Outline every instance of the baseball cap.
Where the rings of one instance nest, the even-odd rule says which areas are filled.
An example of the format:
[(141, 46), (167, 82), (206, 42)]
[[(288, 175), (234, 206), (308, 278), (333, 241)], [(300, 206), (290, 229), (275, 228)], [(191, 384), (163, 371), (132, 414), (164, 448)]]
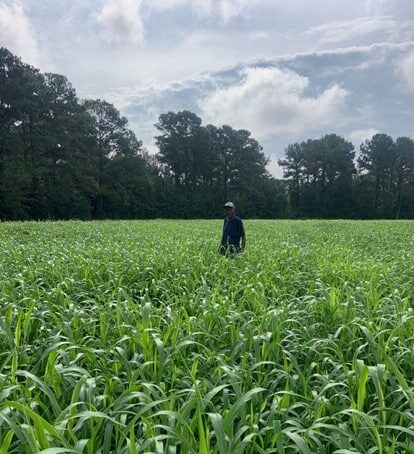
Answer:
[(233, 209), (235, 209), (235, 205), (234, 203), (229, 201), (230, 202), (226, 202), (224, 206), (224, 208), (229, 207)]

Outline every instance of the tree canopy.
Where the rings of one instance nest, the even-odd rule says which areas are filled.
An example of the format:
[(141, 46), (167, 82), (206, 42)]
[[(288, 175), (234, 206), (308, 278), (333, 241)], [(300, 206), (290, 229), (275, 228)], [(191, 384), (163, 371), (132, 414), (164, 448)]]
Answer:
[(267, 170), (268, 161), (259, 142), (246, 130), (238, 130), (228, 125), (203, 125), (202, 119), (196, 114), (187, 110), (162, 113), (155, 125), (158, 132), (155, 138), (159, 151), (154, 156), (149, 154), (114, 105), (99, 99), (79, 100), (70, 82), (62, 75), (41, 72), (23, 62), (5, 48), (0, 48), (0, 219), (83, 219), (168, 217), (172, 218), (221, 217), (223, 201), (234, 200), (243, 217), (259, 217), (270, 218), (287, 217), (414, 218), (414, 141), (407, 137), (393, 138), (385, 134), (377, 134), (362, 144), (357, 154), (353, 144), (335, 133), (289, 145), (279, 163), (284, 172), (283, 180), (272, 177)]

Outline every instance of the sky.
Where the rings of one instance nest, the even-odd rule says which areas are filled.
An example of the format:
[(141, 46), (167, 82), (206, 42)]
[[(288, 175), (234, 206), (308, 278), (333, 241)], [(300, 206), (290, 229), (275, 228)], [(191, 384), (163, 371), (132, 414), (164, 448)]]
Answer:
[(161, 113), (186, 109), (198, 113), (204, 124), (229, 125), (237, 129), (248, 129), (262, 145), (265, 153), (270, 158), (269, 169), (274, 176), (283, 176), (277, 162), (289, 144), (335, 132), (353, 143), (358, 152), (360, 143), (380, 131), (395, 137), (404, 136), (414, 137), (414, 0), (209, 0), (0, 0), (0, 44), (43, 72), (54, 72), (66, 75), (81, 98), (100, 98), (112, 102), (129, 121), (130, 127), (151, 153), (156, 153), (154, 124)]

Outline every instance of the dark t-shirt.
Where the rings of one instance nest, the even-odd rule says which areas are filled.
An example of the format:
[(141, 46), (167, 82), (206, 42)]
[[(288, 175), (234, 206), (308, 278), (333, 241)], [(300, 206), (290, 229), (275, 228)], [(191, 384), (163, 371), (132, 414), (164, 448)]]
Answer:
[(242, 220), (238, 217), (235, 217), (232, 219), (226, 217), (224, 221), (222, 239), (221, 243), (223, 246), (232, 245), (237, 249), (241, 248), (240, 247), (240, 241), (243, 236), (245, 236), (244, 228)]

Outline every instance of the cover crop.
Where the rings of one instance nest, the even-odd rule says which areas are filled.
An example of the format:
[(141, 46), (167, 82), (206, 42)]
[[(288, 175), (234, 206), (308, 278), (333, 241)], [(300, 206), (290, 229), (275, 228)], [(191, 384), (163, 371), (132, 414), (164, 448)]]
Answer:
[(3, 223), (0, 228), (0, 453), (200, 453), (381, 453), (414, 453), (414, 221), (245, 221), (249, 249), (231, 260), (217, 254), (222, 221), (137, 221), (75, 222)]

